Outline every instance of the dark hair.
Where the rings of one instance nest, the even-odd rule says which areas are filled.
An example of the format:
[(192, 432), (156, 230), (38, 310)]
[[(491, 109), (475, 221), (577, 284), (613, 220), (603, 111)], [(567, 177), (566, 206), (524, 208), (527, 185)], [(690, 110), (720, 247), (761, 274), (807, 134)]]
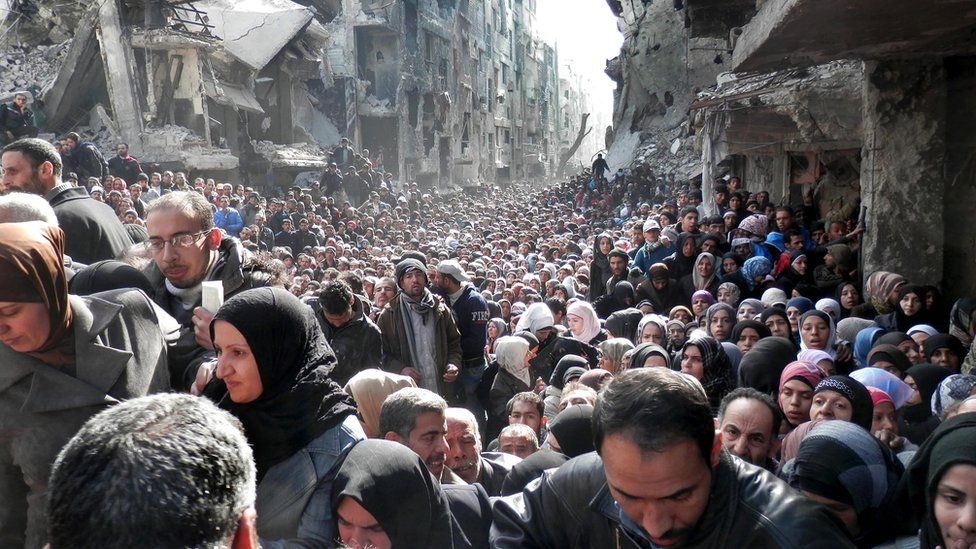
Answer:
[(70, 132), (66, 134), (65, 133), (64, 139), (68, 139), (72, 140), (76, 142), (80, 142), (81, 139), (79, 134), (75, 132)]
[(705, 462), (709, 463), (714, 437), (714, 424), (708, 399), (702, 388), (679, 373), (661, 368), (638, 368), (624, 371), (603, 388), (596, 402), (593, 415), (594, 445), (599, 454), (602, 449), (602, 441), (608, 436), (619, 433), (626, 436), (644, 452), (662, 452), (669, 446), (683, 440), (691, 440), (697, 445)]
[(793, 228), (786, 230), (783, 234), (784, 243), (788, 244), (791, 238), (795, 236), (802, 236), (802, 233), (796, 229)]
[(41, 139), (35, 138), (25, 138), (13, 142), (7, 145), (3, 148), (2, 153), (11, 152), (19, 152), (25, 156), (35, 171), (42, 163), (46, 161), (51, 163), (53, 167), (53, 175), (59, 179), (62, 175), (63, 165), (60, 155), (53, 145)]
[(775, 438), (779, 433), (783, 418), (782, 414), (778, 406), (771, 396), (763, 393), (751, 387), (740, 387), (735, 389), (723, 397), (719, 407), (718, 416), (719, 425), (729, 405), (734, 401), (740, 399), (750, 399), (758, 401), (765, 405), (769, 410), (772, 416), (772, 436)]
[(350, 310), (352, 306), (352, 300), (355, 299), (353, 292), (347, 283), (341, 280), (335, 280), (324, 285), (318, 295), (321, 308), (328, 314), (333, 315), (340, 315)]
[(346, 283), (353, 293), (361, 295), (364, 293), (364, 283), (362, 277), (352, 270), (347, 270), (340, 273), (338, 279)]
[(795, 214), (793, 208), (787, 205), (780, 205), (775, 208), (776, 213), (777, 212), (785, 212), (789, 213), (792, 218)]
[(92, 417), (64, 447), (53, 466), (48, 507), (50, 544), (53, 549), (73, 547), (217, 547), (228, 543), (236, 530), (243, 511), (254, 504), (256, 475), (251, 452), (239, 421), (207, 400), (189, 395), (168, 393), (133, 399), (110, 408)]
[(531, 391), (526, 391), (515, 394), (506, 404), (506, 413), (510, 415), (512, 413), (515, 403), (520, 402), (527, 402), (532, 404), (536, 407), (540, 417), (540, 420), (544, 415), (544, 402), (540, 396)]
[(566, 314), (567, 310), (565, 301), (563, 299), (556, 297), (552, 297), (545, 300), (545, 303), (553, 314), (561, 313)]
[(690, 213), (694, 213), (699, 216), (699, 212), (697, 208), (693, 206), (686, 206), (681, 209), (679, 213), (679, 217), (682, 218)]

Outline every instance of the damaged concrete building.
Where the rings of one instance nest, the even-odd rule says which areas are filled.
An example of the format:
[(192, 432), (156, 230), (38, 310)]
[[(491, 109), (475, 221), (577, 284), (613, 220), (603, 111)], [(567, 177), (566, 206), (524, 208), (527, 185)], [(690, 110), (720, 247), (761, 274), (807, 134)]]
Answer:
[(826, 219), (861, 219), (865, 225), (861, 273), (886, 268), (903, 274), (914, 282), (952, 288), (953, 297), (976, 293), (976, 273), (969, 267), (976, 250), (976, 233), (957, 230), (976, 200), (973, 90), (976, 78), (976, 1), (960, 0), (924, 5), (899, 0), (850, 2), (825, 0), (676, 0), (672, 2), (636, 2), (608, 0), (625, 33), (624, 49), (606, 71), (618, 82), (612, 154), (648, 160), (653, 167), (683, 179), (703, 179), (706, 203), (711, 202), (710, 183), (716, 178), (739, 174), (750, 191), (767, 190), (776, 203), (800, 204), (808, 194)]
[(349, 137), (357, 148), (369, 149), (372, 157), (398, 180), (442, 188), (549, 175), (575, 135), (559, 112), (580, 109), (584, 90), (572, 90), (574, 106), (558, 101), (568, 80), (560, 79), (556, 49), (540, 40), (535, 29), (535, 0), (115, 0), (95, 4), (48, 7), (30, 0), (12, 5), (5, 22), (18, 33), (6, 33), (7, 50), (15, 43), (26, 62), (36, 54), (52, 59), (47, 75), (12, 75), (9, 87), (0, 74), (0, 87), (30, 90), (42, 103), (47, 132), (58, 134), (77, 129), (107, 150), (125, 140), (136, 157), (163, 167), (258, 185), (288, 185), (315, 177), (341, 137)]

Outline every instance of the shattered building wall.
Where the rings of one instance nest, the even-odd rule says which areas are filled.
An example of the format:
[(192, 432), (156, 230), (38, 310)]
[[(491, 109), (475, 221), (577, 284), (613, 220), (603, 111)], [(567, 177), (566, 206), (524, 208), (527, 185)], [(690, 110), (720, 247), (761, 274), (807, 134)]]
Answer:
[(618, 18), (618, 26), (625, 37), (620, 55), (609, 62), (606, 73), (618, 84), (614, 96), (613, 133), (607, 162), (613, 167), (626, 167), (646, 161), (656, 169), (684, 178), (695, 176), (699, 171), (698, 155), (688, 134), (688, 111), (698, 92), (714, 84), (718, 73), (729, 70), (730, 28), (736, 20), (723, 5), (742, 5), (741, 0), (710, 2), (715, 8), (695, 12), (682, 0), (670, 2), (650, 1), (626, 2), (608, 0), (608, 4)]

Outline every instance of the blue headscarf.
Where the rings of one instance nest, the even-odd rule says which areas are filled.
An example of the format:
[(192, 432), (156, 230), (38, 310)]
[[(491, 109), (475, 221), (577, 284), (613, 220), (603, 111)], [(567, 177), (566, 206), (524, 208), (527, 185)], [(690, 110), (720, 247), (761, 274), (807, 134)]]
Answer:
[(802, 297), (794, 297), (788, 300), (786, 307), (788, 311), (791, 307), (795, 307), (798, 311), (799, 315), (802, 315), (811, 310), (814, 309), (814, 303), (810, 299), (800, 296)]
[(764, 277), (770, 274), (772, 270), (772, 264), (768, 258), (759, 256), (754, 256), (745, 261), (741, 269), (745, 280), (749, 290), (754, 289), (757, 283), (755, 279), (758, 277)]
[(863, 368), (868, 366), (868, 356), (877, 338), (886, 331), (879, 327), (871, 327), (861, 330), (856, 336), (853, 348), (854, 357), (858, 368)]

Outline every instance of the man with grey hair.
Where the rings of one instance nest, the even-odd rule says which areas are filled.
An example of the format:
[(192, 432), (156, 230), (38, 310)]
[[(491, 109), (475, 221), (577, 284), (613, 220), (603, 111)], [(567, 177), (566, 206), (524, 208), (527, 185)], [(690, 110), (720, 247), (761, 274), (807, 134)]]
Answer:
[(524, 459), (535, 453), (539, 448), (539, 442), (536, 434), (528, 425), (517, 423), (508, 425), (501, 430), (498, 438), (500, 452), (513, 455), (522, 459)]
[(521, 461), (521, 458), (505, 453), (488, 452), (482, 453), (481, 437), (475, 416), (466, 408), (450, 408), (446, 409), (447, 429), (446, 439), (448, 446), (446, 462), (448, 469), (469, 484), (480, 483), (490, 496), (501, 496), (501, 488), (505, 478), (515, 464)]
[(404, 388), (388, 396), (381, 407), (379, 422), (379, 431), (384, 438), (407, 446), (422, 459), (433, 476), (440, 481), (445, 468), (446, 455), (448, 447), (445, 437), (447, 430), (445, 413), (448, 405), (443, 398), (429, 390), (417, 388)]
[(158, 547), (258, 548), (255, 521), (256, 473), (252, 453), (239, 421), (207, 400), (188, 395), (160, 394), (127, 401), (93, 416), (60, 452), (51, 475), (49, 507), (51, 549), (92, 547), (107, 548)]
[(58, 220), (55, 211), (43, 197), (36, 195), (24, 193), (12, 193), (0, 197), (0, 223), (12, 223), (34, 221), (42, 221), (55, 227), (59, 226)]
[(254, 258), (237, 239), (224, 235), (214, 224), (211, 206), (202, 195), (195, 192), (173, 191), (152, 202), (147, 210), (146, 225), (149, 238), (145, 244), (153, 260), (144, 272), (154, 289), (151, 299), (182, 324), (179, 341), (171, 353), (171, 371), (174, 388), (200, 393), (212, 377), (215, 359), (209, 328), (214, 312), (202, 308), (203, 281), (221, 281), (225, 300), (254, 286), (254, 276), (263, 270), (256, 267)]

